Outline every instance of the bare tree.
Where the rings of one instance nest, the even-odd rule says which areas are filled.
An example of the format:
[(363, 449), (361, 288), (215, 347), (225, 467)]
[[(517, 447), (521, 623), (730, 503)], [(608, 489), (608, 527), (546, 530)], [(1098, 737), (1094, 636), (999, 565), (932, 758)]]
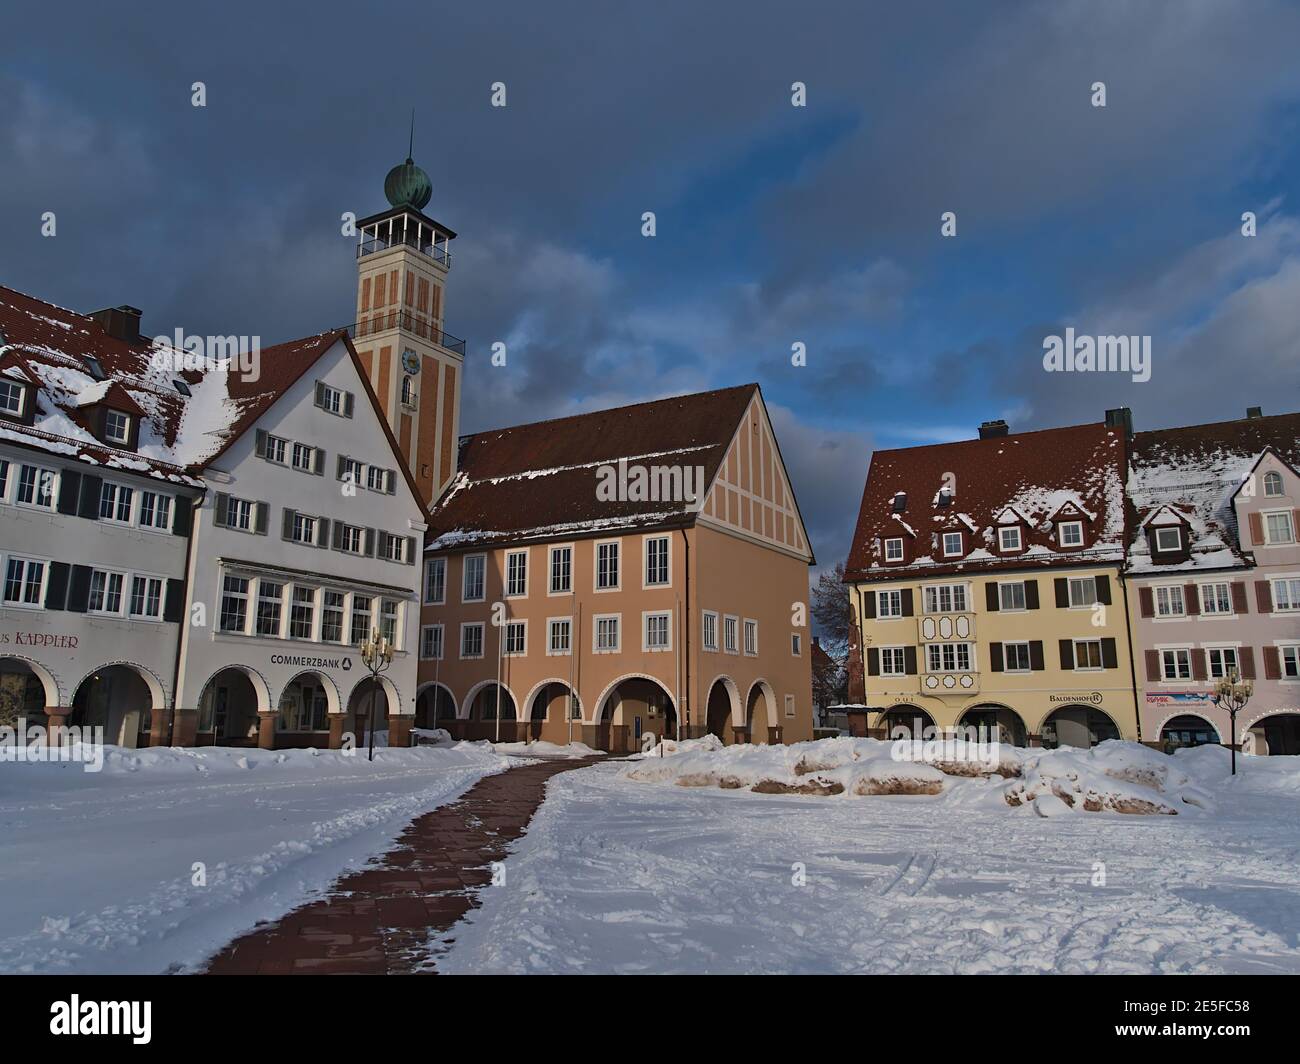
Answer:
[(838, 562), (832, 569), (822, 569), (812, 590), (812, 614), (824, 647), (833, 658), (841, 661), (848, 648), (851, 621), (850, 600), (850, 589), (845, 580), (845, 567), (843, 562)]

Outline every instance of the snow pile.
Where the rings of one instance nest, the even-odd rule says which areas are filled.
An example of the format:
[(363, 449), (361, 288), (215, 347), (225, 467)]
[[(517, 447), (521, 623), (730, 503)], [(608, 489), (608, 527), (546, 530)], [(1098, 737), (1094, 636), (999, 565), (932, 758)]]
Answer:
[(420, 745), (448, 745), (454, 741), (448, 730), (441, 728), (424, 729), (420, 728), (411, 728), (411, 734), (416, 742)]
[(723, 749), (724, 745), (721, 739), (711, 733), (700, 738), (682, 740), (664, 739), (646, 754), (632, 756), (637, 757), (655, 757), (668, 756), (690, 752), (709, 752)]
[(529, 742), (519, 742), (485, 743), (498, 754), (509, 756), (517, 756), (574, 759), (600, 755), (600, 752), (578, 741), (564, 745), (541, 740), (536, 740)]

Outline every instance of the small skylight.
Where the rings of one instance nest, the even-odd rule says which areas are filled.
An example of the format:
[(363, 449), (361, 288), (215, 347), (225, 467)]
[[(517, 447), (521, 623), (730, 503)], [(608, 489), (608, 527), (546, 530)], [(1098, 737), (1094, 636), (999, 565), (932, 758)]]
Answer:
[(939, 508), (943, 508), (951, 505), (954, 496), (951, 489), (945, 486), (940, 489), (935, 499), (935, 505)]
[(896, 493), (893, 499), (892, 512), (896, 514), (905, 512), (907, 505), (907, 498), (906, 493), (901, 491)]
[(83, 356), (91, 376), (98, 381), (102, 381), (107, 377), (98, 359), (93, 356)]
[(173, 379), (172, 383), (177, 392), (185, 396), (192, 396), (191, 390), (188, 384), (182, 379)]

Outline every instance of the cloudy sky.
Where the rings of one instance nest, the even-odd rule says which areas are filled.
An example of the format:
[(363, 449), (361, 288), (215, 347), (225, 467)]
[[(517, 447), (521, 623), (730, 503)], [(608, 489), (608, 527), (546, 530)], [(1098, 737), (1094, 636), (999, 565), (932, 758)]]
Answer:
[[(415, 158), (433, 178), (430, 214), (457, 231), (445, 325), (469, 341), (463, 428), (468, 431), (750, 380), (762, 383), (820, 563), (844, 557), (871, 449), (970, 437), (981, 420), (1004, 416), (1015, 429), (1100, 420), (1105, 407), (1131, 405), (1138, 428), (1240, 417), (1248, 404), (1273, 412), (1300, 407), (1300, 8), (1284, 2), (832, 3), (514, 3), (111, 4), (45, 2), (5, 12), (0, 58), (0, 283), (82, 311), (126, 302), (144, 309), (146, 332), (257, 334), (267, 344), (352, 320), (356, 266), (339, 216), (381, 210), (383, 174), (405, 156), (409, 109), (416, 108)], [(1151, 379), (1043, 372), (1043, 338), (1065, 330), (1152, 337)], [(494, 341), (508, 344), (504, 369), (486, 361)], [(207, 107), (190, 106), (193, 82), (206, 84)], [(507, 107), (491, 107), (492, 83), (505, 83)], [(643, 212), (656, 212), (657, 236), (641, 236)], [(45, 211), (57, 215), (57, 237), (40, 235)], [(806, 107), (791, 106), (792, 83), (806, 84)], [(791, 366), (793, 343), (806, 344), (807, 366)], [(940, 235), (945, 211), (956, 213), (957, 235)], [(1257, 215), (1258, 235), (1241, 235), (1245, 211)], [(1093, 83), (1105, 83), (1106, 107), (1093, 107)]]

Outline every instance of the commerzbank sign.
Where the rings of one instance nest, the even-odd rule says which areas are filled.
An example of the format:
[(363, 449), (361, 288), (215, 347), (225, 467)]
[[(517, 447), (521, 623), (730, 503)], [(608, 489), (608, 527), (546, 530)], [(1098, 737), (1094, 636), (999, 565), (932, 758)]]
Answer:
[(273, 665), (285, 665), (299, 668), (322, 669), (340, 669), (344, 671), (351, 671), (353, 661), (349, 658), (330, 658), (301, 655), (281, 654), (272, 654), (269, 661)]

